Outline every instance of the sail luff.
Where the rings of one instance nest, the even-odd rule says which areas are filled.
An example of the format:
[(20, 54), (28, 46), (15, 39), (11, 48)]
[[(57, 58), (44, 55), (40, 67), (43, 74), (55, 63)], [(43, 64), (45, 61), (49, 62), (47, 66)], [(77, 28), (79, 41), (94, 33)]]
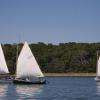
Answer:
[(98, 50), (97, 52), (97, 58), (96, 69), (96, 75), (97, 77), (98, 67), (98, 58), (99, 60), (98, 54)]
[(30, 48), (29, 47), (27, 42), (25, 42), (23, 47), (18, 58), (17, 65), (17, 71), (16, 75), (17, 73), (17, 78), (32, 77), (44, 77), (44, 76), (40, 68), (39, 67), (38, 63), (37, 63), (33, 54), (32, 53)]
[(0, 45), (0, 74), (5, 74), (9, 73), (6, 62), (3, 51), (1, 44)]
[(98, 58), (97, 67), (97, 76), (99, 76), (100, 78), (100, 57)]

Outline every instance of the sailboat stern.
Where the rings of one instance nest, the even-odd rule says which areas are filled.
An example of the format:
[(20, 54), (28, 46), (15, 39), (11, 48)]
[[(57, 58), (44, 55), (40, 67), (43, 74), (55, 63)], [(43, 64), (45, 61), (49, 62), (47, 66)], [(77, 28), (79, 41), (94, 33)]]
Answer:
[(46, 84), (46, 80), (42, 78), (42, 79), (32, 81), (26, 78), (27, 79), (17, 79), (17, 78), (13, 80), (13, 83), (20, 84)]

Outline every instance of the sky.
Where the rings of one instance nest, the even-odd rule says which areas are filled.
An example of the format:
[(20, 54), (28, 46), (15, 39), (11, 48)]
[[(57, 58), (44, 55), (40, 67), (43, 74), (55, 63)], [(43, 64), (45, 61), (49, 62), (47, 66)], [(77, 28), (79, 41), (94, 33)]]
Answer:
[(40, 42), (58, 44), (58, 43), (75, 42), (87, 42), (89, 43), (100, 42), (100, 0), (0, 0), (0, 42), (3, 43), (12, 43), (28, 41), (30, 43), (36, 43)]

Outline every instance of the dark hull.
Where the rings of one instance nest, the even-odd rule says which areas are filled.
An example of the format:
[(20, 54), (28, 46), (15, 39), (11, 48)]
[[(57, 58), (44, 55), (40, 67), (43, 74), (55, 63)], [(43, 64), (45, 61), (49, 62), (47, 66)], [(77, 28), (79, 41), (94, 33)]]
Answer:
[(17, 79), (15, 79), (14, 78), (13, 83), (18, 84), (46, 84), (46, 80), (42, 81), (33, 81), (35, 82), (23, 80), (19, 79), (21, 80)]

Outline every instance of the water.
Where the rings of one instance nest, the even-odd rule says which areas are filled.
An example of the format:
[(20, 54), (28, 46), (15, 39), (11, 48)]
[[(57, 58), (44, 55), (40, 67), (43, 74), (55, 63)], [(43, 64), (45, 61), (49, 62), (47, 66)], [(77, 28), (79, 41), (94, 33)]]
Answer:
[(47, 77), (48, 83), (45, 85), (16, 85), (12, 83), (0, 83), (0, 100), (100, 100), (100, 85), (99, 81), (97, 84), (94, 80), (94, 77)]

